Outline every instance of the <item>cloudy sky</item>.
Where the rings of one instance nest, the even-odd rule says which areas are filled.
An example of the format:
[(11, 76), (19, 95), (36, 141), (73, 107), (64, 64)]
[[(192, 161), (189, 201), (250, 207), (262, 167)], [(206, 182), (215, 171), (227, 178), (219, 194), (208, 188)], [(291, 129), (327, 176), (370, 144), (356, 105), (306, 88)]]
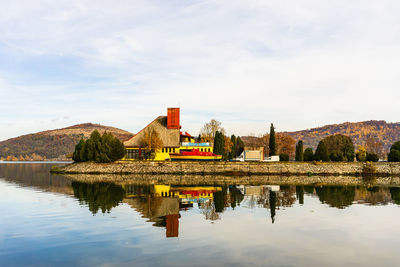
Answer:
[(272, 121), (279, 130), (297, 130), (348, 121), (382, 119), (392, 122), (399, 122), (400, 76), (400, 2), (395, 0), (335, 0), (232, 0), (228, 1), (206, 0), (145, 0), (95, 0), (3, 0), (0, 11), (0, 140), (38, 131), (64, 127), (79, 123), (90, 122), (118, 127), (135, 133), (156, 116), (165, 114), (168, 106), (181, 106), (182, 127), (196, 135), (205, 122), (213, 118), (220, 120), (229, 133), (242, 134), (259, 134), (267, 131)]

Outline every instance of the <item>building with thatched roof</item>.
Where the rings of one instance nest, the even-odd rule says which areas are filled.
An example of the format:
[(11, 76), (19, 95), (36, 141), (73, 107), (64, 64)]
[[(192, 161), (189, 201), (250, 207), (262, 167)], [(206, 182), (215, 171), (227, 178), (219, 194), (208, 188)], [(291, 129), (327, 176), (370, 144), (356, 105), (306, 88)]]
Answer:
[(127, 150), (127, 154), (124, 160), (148, 159), (161, 160), (166, 160), (170, 159), (170, 153), (178, 153), (183, 150), (198, 149), (205, 152), (212, 152), (211, 144), (207, 143), (195, 143), (194, 139), (190, 134), (181, 132), (180, 117), (180, 108), (168, 108), (167, 116), (159, 116), (150, 123), (130, 139), (124, 142), (124, 144)]

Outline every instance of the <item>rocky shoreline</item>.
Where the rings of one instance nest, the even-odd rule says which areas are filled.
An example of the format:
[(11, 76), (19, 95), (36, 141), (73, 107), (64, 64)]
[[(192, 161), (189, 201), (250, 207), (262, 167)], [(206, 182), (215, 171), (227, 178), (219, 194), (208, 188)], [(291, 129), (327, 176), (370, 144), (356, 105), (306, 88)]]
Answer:
[(400, 163), (384, 162), (371, 163), (349, 162), (329, 163), (315, 162), (308, 163), (304, 162), (201, 162), (173, 162), (143, 161), (133, 161), (129, 162), (123, 161), (112, 163), (98, 163), (88, 162), (67, 164), (63, 166), (52, 169), (52, 173), (67, 174), (131, 174), (142, 175), (149, 174), (153, 175), (158, 174), (199, 175), (203, 175), (259, 176), (268, 175), (291, 176), (296, 175), (311, 176), (315, 175), (324, 176), (360, 176), (367, 171), (366, 175), (396, 177), (400, 176)]

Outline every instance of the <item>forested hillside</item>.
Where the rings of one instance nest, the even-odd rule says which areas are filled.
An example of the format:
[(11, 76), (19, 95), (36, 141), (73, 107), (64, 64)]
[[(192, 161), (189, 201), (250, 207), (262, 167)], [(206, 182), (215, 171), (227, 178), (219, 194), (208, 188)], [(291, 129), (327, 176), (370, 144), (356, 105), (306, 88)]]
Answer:
[(101, 133), (106, 131), (111, 133), (122, 141), (128, 140), (134, 134), (117, 128), (107, 126), (103, 126), (98, 124), (87, 123), (85, 124), (81, 124), (61, 129), (46, 131), (33, 134), (24, 135), (19, 137), (13, 138), (0, 142), (0, 158), (5, 159), (13, 160), (17, 159), (22, 160), (38, 160), (60, 158), (66, 158), (64, 157), (73, 153), (76, 144), (83, 138), (87, 139), (93, 130), (97, 129)]
[(327, 125), (322, 127), (299, 131), (291, 132), (284, 132), (291, 136), (296, 140), (303, 140), (305, 147), (312, 147), (314, 151), (318, 144), (318, 142), (327, 136), (335, 134), (341, 134), (351, 137), (356, 149), (360, 145), (365, 146), (368, 140), (374, 140), (378, 142), (382, 142), (382, 153), (387, 154), (392, 144), (396, 141), (400, 141), (400, 123), (388, 123), (385, 121), (365, 121), (363, 122), (358, 122), (352, 123), (348, 122), (340, 124)]

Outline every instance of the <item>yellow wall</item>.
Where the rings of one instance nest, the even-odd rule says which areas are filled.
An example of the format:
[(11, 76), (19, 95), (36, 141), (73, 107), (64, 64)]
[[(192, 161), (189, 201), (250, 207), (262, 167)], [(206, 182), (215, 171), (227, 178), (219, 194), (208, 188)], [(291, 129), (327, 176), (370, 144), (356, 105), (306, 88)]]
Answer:
[[(180, 150), (183, 149), (190, 149), (188, 150), (195, 149), (199, 149), (199, 151), (204, 152), (213, 152), (213, 148), (212, 146), (204, 147), (185, 146), (183, 146), (185, 147), (182, 146), (178, 148), (165, 148), (156, 151), (154, 160), (157, 161), (162, 161), (169, 160), (170, 158), (169, 154), (172, 153), (180, 153)], [(140, 148), (126, 148), (127, 152), (132, 149), (134, 150), (138, 150)], [(129, 159), (125, 156), (122, 160), (137, 160), (135, 159)]]

